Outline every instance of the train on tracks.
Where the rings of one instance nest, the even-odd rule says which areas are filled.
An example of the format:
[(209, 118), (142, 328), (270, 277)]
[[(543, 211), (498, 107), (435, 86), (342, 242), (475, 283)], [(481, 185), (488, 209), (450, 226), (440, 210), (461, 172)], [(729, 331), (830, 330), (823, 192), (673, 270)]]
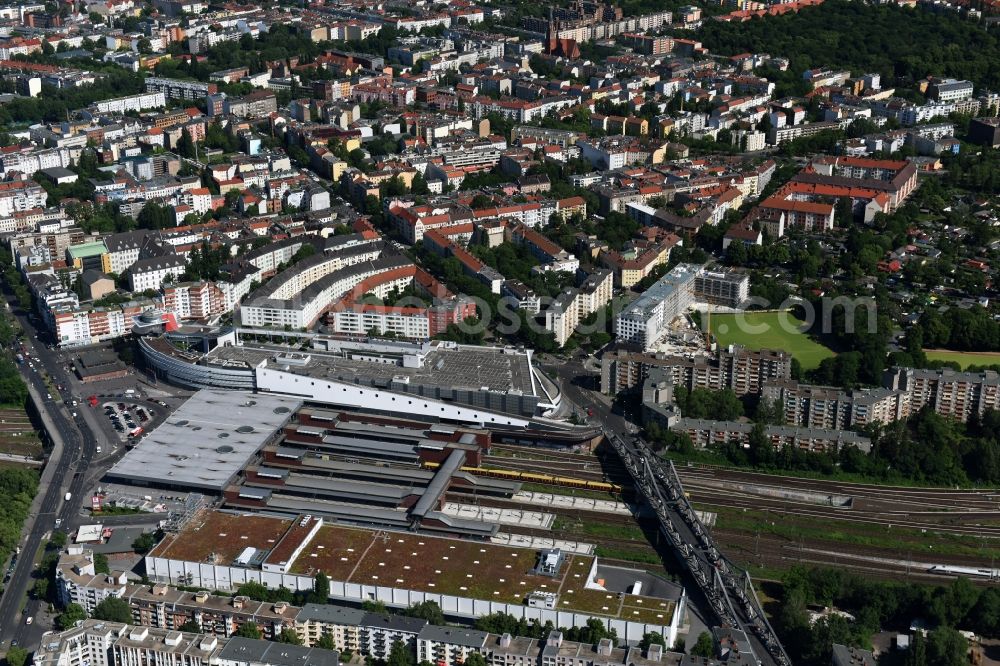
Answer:
[(931, 566), (928, 570), (930, 573), (953, 576), (971, 577), (977, 579), (987, 578), (993, 580), (1000, 579), (1000, 570), (989, 568), (980, 568), (964, 566), (939, 564)]
[[(475, 475), (527, 483), (534, 483), (605, 492), (612, 494), (621, 494), (622, 488), (617, 484), (604, 481), (589, 480), (570, 477), (558, 476), (534, 472), (491, 468), (462, 466), (461, 470)], [(436, 469), (440, 463), (427, 461), (422, 464), (425, 469)]]

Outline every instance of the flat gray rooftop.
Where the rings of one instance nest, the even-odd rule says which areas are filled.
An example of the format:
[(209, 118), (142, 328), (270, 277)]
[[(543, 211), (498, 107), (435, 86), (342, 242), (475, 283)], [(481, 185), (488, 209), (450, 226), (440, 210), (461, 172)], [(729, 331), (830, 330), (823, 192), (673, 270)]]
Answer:
[[(381, 355), (386, 362), (378, 362), (312, 349), (300, 353), (309, 355), (309, 362), (303, 366), (289, 365), (286, 371), (318, 379), (337, 380), (362, 385), (386, 386), (396, 378), (418, 385), (475, 391), (483, 389), (500, 393), (517, 392), (529, 396), (537, 395), (528, 355), (522, 351), (506, 351), (501, 348), (462, 346), (454, 348), (435, 346), (427, 354), (421, 367), (405, 367), (392, 361), (392, 355)], [(209, 353), (210, 358), (245, 362), (254, 367), (265, 361), (275, 366), (280, 365), (274, 360), (277, 355), (289, 353), (289, 348), (245, 344), (241, 346), (221, 346)]]
[(229, 639), (219, 655), (220, 660), (232, 663), (257, 664), (269, 664), (273, 666), (339, 666), (339, 656), (336, 651), (305, 647), (237, 637)]
[(141, 485), (155, 485), (190, 488), (219, 494), (256, 453), (289, 419), (303, 402), (296, 398), (239, 391), (205, 389), (194, 394), (160, 426), (144, 438), (107, 473), (109, 477)]

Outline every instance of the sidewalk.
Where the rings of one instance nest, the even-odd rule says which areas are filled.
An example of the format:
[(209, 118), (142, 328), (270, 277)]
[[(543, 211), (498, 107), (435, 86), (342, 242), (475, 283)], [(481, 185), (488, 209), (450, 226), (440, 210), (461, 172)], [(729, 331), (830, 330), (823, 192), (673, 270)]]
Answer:
[(46, 496), (62, 457), (64, 449), (64, 443), (61, 436), (48, 415), (42, 398), (30, 381), (25, 381), (29, 394), (39, 413), (44, 427), (54, 445), (47, 460), (39, 481), (38, 491), (32, 502), (29, 516), (22, 528), (19, 543), (24, 541), (34, 528), (34, 524), (40, 512), (41, 504)]
[(30, 466), (42, 466), (44, 462), (28, 456), (4, 453), (0, 453), (0, 460), (4, 461), (15, 462)]

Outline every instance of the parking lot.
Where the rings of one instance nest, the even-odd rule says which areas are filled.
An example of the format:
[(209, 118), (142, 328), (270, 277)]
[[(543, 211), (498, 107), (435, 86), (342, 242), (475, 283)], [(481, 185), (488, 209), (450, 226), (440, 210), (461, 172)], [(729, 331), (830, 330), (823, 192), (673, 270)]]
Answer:
[(147, 427), (150, 427), (155, 418), (164, 408), (160, 401), (156, 401), (151, 398), (141, 402), (128, 401), (124, 398), (120, 401), (106, 401), (101, 404), (104, 414), (114, 429), (122, 439), (139, 436)]

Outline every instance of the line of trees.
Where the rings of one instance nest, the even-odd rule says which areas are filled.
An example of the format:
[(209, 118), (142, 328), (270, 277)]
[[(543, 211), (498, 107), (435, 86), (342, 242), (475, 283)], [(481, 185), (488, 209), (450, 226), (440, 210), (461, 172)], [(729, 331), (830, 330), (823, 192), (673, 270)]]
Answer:
[(0, 563), (5, 562), (19, 542), (22, 526), (28, 515), (31, 503), (37, 491), (38, 485), (38, 475), (34, 470), (19, 467), (0, 468), (0, 505), (3, 509), (0, 513)]

